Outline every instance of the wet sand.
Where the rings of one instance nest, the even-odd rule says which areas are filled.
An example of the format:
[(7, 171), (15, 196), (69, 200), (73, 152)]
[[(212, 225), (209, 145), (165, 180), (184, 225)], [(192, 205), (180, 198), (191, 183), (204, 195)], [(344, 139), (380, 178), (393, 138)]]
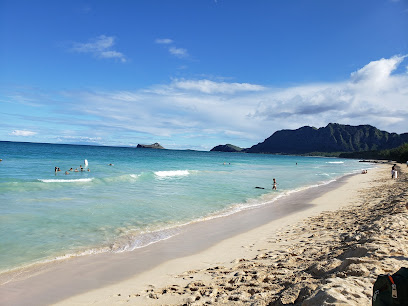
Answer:
[[(360, 224), (373, 204), (383, 202), (388, 207), (392, 196), (400, 189), (399, 184), (407, 184), (403, 173), (397, 181), (391, 181), (388, 165), (361, 175), (347, 176), (331, 184), (295, 193), (272, 204), (225, 217), (197, 223), (179, 230), (176, 236), (169, 239), (132, 252), (117, 254), (103, 254), (76, 258), (38, 267), (14, 276), (4, 275), (0, 278), (0, 304), (11, 305), (41, 305), (56, 303), (64, 305), (107, 305), (128, 303), (132, 305), (143, 305), (225, 303), (243, 304), (254, 303), (261, 305), (276, 301), (302, 302), (324, 287), (329, 276), (337, 282), (346, 278), (350, 265), (357, 265), (361, 262), (353, 262), (338, 270), (350, 258), (359, 258), (370, 253), (356, 247), (358, 251), (341, 259), (341, 254), (330, 255), (330, 250), (337, 249), (348, 253), (354, 246), (346, 242), (361, 241), (363, 236), (354, 233), (359, 229), (352, 227)], [(361, 299), (367, 301), (371, 284), (366, 284)], [(406, 249), (398, 249), (402, 257), (407, 259)], [(407, 215), (404, 209), (399, 215), (406, 222)], [(400, 198), (406, 200), (406, 195), (399, 194)], [(383, 271), (375, 265), (375, 272)], [(334, 243), (344, 244), (342, 249)], [(345, 277), (340, 277), (335, 273), (343, 273)]]

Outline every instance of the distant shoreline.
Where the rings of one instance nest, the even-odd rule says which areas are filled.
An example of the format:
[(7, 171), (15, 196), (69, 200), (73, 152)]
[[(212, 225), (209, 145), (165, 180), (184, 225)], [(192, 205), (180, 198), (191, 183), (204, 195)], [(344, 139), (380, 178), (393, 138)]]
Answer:
[[(364, 161), (364, 159), (369, 159), (376, 160), (372, 162), (377, 162), (385, 163), (389, 162), (389, 159), (373, 159), (368, 156), (366, 157), (362, 156), (358, 157), (343, 157), (339, 155), (344, 154), (363, 153), (365, 152), (336, 152), (332, 153), (326, 152), (316, 152), (299, 154), (285, 153), (250, 152), (240, 151), (233, 152), (229, 151), (219, 151), (209, 150), (183, 149), (175, 149), (161, 148), (162, 150), (177, 151), (193, 151), (200, 152), (223, 153), (238, 153), (245, 154), (243, 153), (252, 154), (265, 154), (270, 155), (285, 156), (322, 157), (342, 158), (347, 159), (352, 159), (357, 160)], [(34, 142), (8, 141), (0, 141), (0, 143), (15, 143), (28, 144), (47, 145), (70, 146), (96, 147), (111, 148), (145, 149), (148, 147), (126, 146), (114, 146), (95, 144), (73, 144), (51, 143)]]

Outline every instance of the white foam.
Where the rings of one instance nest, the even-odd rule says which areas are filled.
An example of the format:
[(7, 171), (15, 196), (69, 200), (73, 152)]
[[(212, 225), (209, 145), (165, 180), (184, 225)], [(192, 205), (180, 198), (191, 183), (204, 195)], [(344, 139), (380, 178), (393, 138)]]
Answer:
[[(139, 235), (134, 237), (126, 243), (122, 245), (115, 243), (109, 246), (103, 246), (99, 248), (92, 248), (87, 250), (70, 253), (58, 256), (52, 257), (35, 262), (26, 264), (10, 269), (0, 271), (0, 273), (13, 272), (17, 272), (22, 271), (27, 269), (34, 268), (35, 266), (47, 264), (64, 260), (77, 257), (107, 253), (121, 253), (127, 251), (132, 251), (136, 249), (142, 248), (161, 241), (169, 239), (179, 234), (177, 230), (180, 226), (174, 226), (150, 232), (143, 232)], [(0, 285), (6, 284), (14, 280), (11, 278)]]
[(37, 179), (40, 181), (46, 183), (69, 183), (86, 182), (90, 182), (94, 179), (92, 178), (83, 178), (81, 179)]
[[(155, 243), (169, 239), (179, 234), (181, 228), (195, 223), (204, 222), (213, 219), (225, 217), (232, 215), (241, 211), (254, 209), (266, 205), (270, 205), (282, 198), (290, 195), (310, 188), (314, 188), (329, 184), (336, 181), (336, 179), (326, 181), (307, 186), (305, 186), (292, 190), (284, 191), (280, 193), (271, 192), (268, 194), (264, 194), (265, 198), (259, 202), (255, 198), (253, 203), (245, 203), (233, 204), (223, 210), (180, 224), (175, 224), (156, 230), (142, 232), (135, 236), (131, 235), (125, 238), (123, 242), (119, 237), (117, 242), (112, 244), (109, 246), (103, 246), (99, 248), (93, 248), (75, 253), (71, 253), (43, 260), (16, 268), (7, 271), (16, 271), (23, 268), (32, 267), (38, 264), (43, 264), (75, 257), (79, 257), (93, 254), (108, 253), (106, 252), (118, 253), (130, 251), (148, 246)], [(66, 180), (51, 179), (49, 180), (41, 180), (39, 181), (66, 182), (85, 181), (87, 182), (92, 180), (92, 178), (86, 178), (88, 179)], [(176, 172), (181, 173), (186, 172), (189, 174), (188, 170), (180, 170), (176, 171), (161, 171), (164, 172)], [(137, 177), (138, 175), (130, 174), (133, 175)], [(348, 175), (347, 173), (342, 176)]]
[(317, 173), (314, 175), (319, 176), (331, 176), (327, 173)]
[(327, 162), (325, 163), (334, 164), (342, 164), (345, 162), (341, 161), (334, 161), (332, 162)]
[(110, 251), (112, 252), (119, 253), (128, 251), (132, 251), (136, 249), (143, 248), (155, 243), (169, 239), (179, 234), (179, 225), (167, 227), (153, 231), (148, 231), (140, 233), (136, 235), (126, 235), (123, 237), (119, 237), (115, 243), (110, 246)]
[(167, 177), (182, 176), (186, 176), (190, 174), (191, 173), (187, 170), (174, 170), (172, 171), (159, 171), (155, 172), (155, 175), (161, 178)]

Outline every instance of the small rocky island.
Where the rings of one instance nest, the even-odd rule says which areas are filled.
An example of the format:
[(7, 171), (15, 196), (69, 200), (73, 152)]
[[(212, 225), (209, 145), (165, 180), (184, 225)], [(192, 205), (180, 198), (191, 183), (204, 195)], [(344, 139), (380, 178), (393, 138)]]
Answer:
[(245, 149), (243, 149), (237, 146), (235, 146), (231, 144), (227, 144), (225, 145), (219, 145), (210, 150), (211, 151), (228, 152), (241, 152)]
[(163, 147), (158, 143), (153, 143), (155, 144), (147, 145), (143, 144), (139, 144), (138, 143), (137, 148), (142, 148), (157, 149), (166, 149)]

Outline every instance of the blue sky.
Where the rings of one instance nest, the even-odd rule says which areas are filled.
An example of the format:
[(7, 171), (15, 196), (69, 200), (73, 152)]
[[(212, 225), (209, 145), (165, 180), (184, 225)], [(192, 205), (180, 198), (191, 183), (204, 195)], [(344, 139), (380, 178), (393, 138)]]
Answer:
[(298, 128), (305, 125), (320, 127), (332, 122), (355, 125), (370, 124), (387, 131), (401, 133), (408, 131), (408, 0), (318, 0), (265, 1), (218, 0), (60, 1), (0, 0), (0, 140), (128, 146), (157, 142), (170, 149), (189, 149), (208, 150), (219, 144), (231, 143), (243, 147), (249, 147), (264, 140), (277, 130)]

